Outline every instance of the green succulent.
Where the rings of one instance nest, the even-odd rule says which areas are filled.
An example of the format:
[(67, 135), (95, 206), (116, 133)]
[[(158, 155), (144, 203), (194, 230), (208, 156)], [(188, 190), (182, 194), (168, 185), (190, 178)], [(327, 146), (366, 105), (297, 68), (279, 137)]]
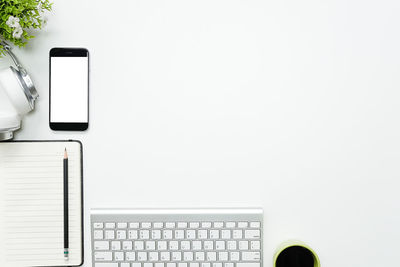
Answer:
[[(6, 41), (20, 47), (24, 47), (30, 39), (34, 38), (31, 31), (33, 29), (42, 29), (46, 23), (46, 19), (43, 15), (45, 11), (51, 11), (52, 5), (49, 0), (0, 0), (0, 41)], [(0, 58), (5, 53), (3, 45), (0, 44)]]

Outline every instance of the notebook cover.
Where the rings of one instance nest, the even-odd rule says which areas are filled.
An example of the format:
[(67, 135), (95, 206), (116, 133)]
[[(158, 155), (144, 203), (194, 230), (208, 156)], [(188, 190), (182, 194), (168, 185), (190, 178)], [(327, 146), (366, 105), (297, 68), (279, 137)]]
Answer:
[[(4, 141), (0, 142), (0, 146), (2, 142), (3, 143), (24, 143), (45, 142), (49, 143), (64, 142), (74, 142), (79, 143), (80, 147), (80, 151), (81, 171), (81, 237), (82, 235), (81, 249), (82, 253), (81, 254), (81, 263), (78, 265), (70, 265), (68, 266), (70, 267), (78, 266), (82, 266), (84, 262), (84, 201), (83, 180), (83, 145), (81, 141), (77, 140), (67, 139), (69, 140), (18, 140)], [(69, 267), (64, 265), (60, 265), (62, 266), (31, 266), (34, 267)]]

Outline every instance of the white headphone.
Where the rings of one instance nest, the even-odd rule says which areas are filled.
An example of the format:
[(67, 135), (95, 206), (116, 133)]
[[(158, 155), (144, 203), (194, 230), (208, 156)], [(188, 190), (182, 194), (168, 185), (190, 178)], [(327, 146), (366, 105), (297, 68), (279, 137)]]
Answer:
[(3, 41), (1, 44), (4, 48), (5, 52), (11, 57), (17, 68), (11, 67), (0, 70), (0, 141), (13, 138), (13, 132), (19, 129), (20, 127), (22, 116), (34, 109), (34, 101), (38, 98), (38, 94), (30, 77), (11, 51), (11, 47)]

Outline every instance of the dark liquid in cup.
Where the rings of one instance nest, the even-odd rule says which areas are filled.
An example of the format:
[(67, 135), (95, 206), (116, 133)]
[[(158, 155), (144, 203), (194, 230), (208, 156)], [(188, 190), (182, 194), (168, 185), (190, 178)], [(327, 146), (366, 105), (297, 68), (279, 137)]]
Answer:
[(313, 267), (314, 265), (314, 258), (312, 252), (306, 248), (299, 246), (293, 246), (285, 249), (280, 253), (276, 261), (276, 267)]

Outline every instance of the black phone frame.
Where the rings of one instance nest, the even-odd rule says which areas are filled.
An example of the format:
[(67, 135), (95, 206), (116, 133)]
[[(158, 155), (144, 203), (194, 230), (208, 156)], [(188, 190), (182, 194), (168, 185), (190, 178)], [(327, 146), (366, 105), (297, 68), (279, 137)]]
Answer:
[[(83, 131), (88, 129), (89, 125), (89, 92), (90, 94), (89, 85), (89, 79), (90, 81), (89, 73), (90, 75), (89, 68), (89, 51), (85, 48), (70, 48), (54, 47), (49, 52), (49, 125), (52, 130), (59, 131)], [(87, 103), (88, 110), (87, 111), (87, 122), (52, 122), (51, 119), (51, 57), (88, 57), (88, 81), (87, 88), (88, 92)]]

